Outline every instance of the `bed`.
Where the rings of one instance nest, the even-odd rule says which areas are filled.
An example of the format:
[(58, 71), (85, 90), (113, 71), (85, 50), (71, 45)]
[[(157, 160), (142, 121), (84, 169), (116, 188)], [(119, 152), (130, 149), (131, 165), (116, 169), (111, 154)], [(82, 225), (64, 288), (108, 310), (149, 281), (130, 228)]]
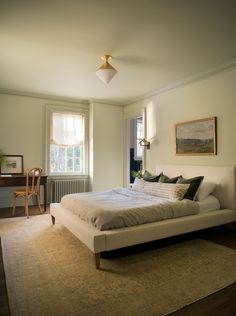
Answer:
[(171, 178), (181, 174), (184, 178), (189, 178), (201, 175), (205, 176), (203, 180), (217, 183), (216, 188), (212, 194), (220, 201), (221, 209), (215, 211), (199, 213), (192, 215), (184, 216), (172, 219), (167, 219), (155, 222), (140, 224), (135, 226), (105, 230), (100, 230), (89, 223), (81, 219), (59, 203), (53, 203), (49, 206), (53, 225), (56, 219), (69, 230), (92, 251), (94, 255), (95, 265), (98, 269), (100, 265), (100, 256), (101, 252), (112, 250), (133, 245), (160, 239), (185, 233), (220, 225), (231, 223), (236, 221), (235, 194), (235, 167), (191, 166), (169, 165), (160, 165), (156, 167), (156, 173), (158, 174), (162, 172)]

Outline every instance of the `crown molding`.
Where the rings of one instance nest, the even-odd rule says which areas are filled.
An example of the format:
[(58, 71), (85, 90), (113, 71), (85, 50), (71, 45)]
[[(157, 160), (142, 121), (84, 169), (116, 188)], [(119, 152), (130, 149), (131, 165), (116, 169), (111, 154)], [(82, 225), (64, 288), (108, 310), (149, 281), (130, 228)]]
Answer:
[(148, 93), (138, 97), (126, 101), (120, 102), (112, 100), (96, 99), (91, 98), (87, 100), (85, 99), (81, 99), (66, 97), (50, 95), (38, 93), (32, 93), (23, 91), (8, 89), (0, 88), (0, 94), (14, 95), (41, 99), (65, 102), (81, 104), (85, 104), (88, 105), (92, 103), (110, 105), (124, 107), (139, 102), (143, 102), (144, 100), (152, 97), (186, 85), (198, 81), (203, 80), (207, 78), (228, 70), (236, 66), (236, 58), (230, 61), (205, 71), (172, 83), (161, 88)]
[(112, 100), (114, 101), (110, 100), (99, 99), (95, 99), (91, 98), (93, 99), (89, 99), (89, 103), (91, 104), (93, 103), (106, 105), (117, 106), (124, 107), (124, 103), (123, 102), (119, 102)]
[(0, 88), (0, 94), (4, 94), (11, 95), (27, 97), (32, 98), (44, 99), (44, 100), (60, 101), (64, 102), (85, 104), (87, 105), (90, 103), (86, 100), (73, 98), (67, 97), (63, 97), (59, 96), (49, 95), (37, 93), (33, 93), (22, 91), (15, 90), (9, 89)]
[(126, 106), (139, 102), (144, 101), (144, 100), (160, 94), (186, 85), (197, 81), (203, 80), (216, 74), (229, 70), (234, 67), (236, 66), (236, 59), (234, 59), (229, 62), (220, 65), (203, 72), (194, 75), (183, 79), (183, 80), (178, 81), (165, 86), (157, 90), (148, 93), (139, 97), (130, 100), (126, 102), (124, 102), (124, 106)]
[(51, 95), (36, 93), (32, 93), (23, 91), (8, 89), (0, 88), (0, 94), (14, 95), (19, 96), (42, 99), (49, 101), (51, 100), (54, 101), (60, 101), (64, 102), (84, 104), (88, 105), (92, 103), (101, 104), (111, 105), (115, 106), (119, 106), (123, 107), (124, 105), (123, 103), (115, 101), (110, 100), (98, 99), (94, 99), (92, 98), (87, 100), (83, 99), (72, 98), (68, 97), (64, 97)]

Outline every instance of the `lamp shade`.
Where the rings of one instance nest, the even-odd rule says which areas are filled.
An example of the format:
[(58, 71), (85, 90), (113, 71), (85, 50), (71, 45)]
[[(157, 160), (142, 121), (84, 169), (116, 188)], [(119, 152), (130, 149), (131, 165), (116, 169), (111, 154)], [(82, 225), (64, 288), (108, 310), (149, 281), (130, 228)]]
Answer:
[(112, 57), (109, 55), (104, 55), (102, 58), (105, 62), (100, 66), (96, 72), (96, 74), (99, 78), (102, 81), (106, 84), (108, 84), (110, 82), (117, 72), (117, 70), (107, 61)]

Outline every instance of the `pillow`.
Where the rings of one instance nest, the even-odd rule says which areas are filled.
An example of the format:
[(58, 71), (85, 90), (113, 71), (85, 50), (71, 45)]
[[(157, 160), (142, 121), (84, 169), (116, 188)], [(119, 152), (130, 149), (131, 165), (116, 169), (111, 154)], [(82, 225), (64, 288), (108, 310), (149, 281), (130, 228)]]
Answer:
[(162, 173), (161, 172), (158, 182), (163, 183), (176, 183), (179, 178), (179, 175), (178, 177), (170, 178), (165, 175)]
[(197, 193), (198, 189), (200, 185), (203, 180), (204, 177), (202, 176), (200, 176), (188, 179), (184, 179), (181, 175), (177, 181), (177, 183), (182, 184), (190, 184), (189, 188), (184, 196), (184, 200), (185, 199), (195, 200)]
[(152, 175), (151, 173), (146, 170), (145, 169), (143, 176), (143, 180), (150, 182), (158, 182), (160, 175)]
[(201, 201), (203, 200), (213, 192), (216, 186), (216, 183), (210, 182), (202, 182), (197, 193), (196, 198), (197, 201)]
[(190, 185), (188, 184), (181, 184), (161, 183), (157, 182), (153, 183), (149, 182), (145, 182), (143, 190), (143, 192), (152, 195), (173, 200), (182, 200)]
[(143, 191), (144, 186), (145, 182), (143, 179), (140, 179), (136, 177), (133, 184), (132, 183), (132, 187), (131, 189), (135, 191)]
[(199, 206), (199, 212), (197, 213), (201, 214), (206, 213), (212, 211), (219, 210), (220, 208), (220, 203), (218, 199), (212, 195), (208, 195), (204, 200), (200, 201), (197, 202)]

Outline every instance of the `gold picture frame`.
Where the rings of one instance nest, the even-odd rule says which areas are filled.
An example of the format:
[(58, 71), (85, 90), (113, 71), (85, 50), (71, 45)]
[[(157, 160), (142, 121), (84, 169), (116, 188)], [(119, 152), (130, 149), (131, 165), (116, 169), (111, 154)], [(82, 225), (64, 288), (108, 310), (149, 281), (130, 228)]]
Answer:
[(176, 155), (217, 155), (217, 145), (216, 124), (217, 122), (216, 117), (210, 117), (208, 118), (188, 121), (184, 122), (176, 123), (174, 127), (175, 131), (175, 151)]

